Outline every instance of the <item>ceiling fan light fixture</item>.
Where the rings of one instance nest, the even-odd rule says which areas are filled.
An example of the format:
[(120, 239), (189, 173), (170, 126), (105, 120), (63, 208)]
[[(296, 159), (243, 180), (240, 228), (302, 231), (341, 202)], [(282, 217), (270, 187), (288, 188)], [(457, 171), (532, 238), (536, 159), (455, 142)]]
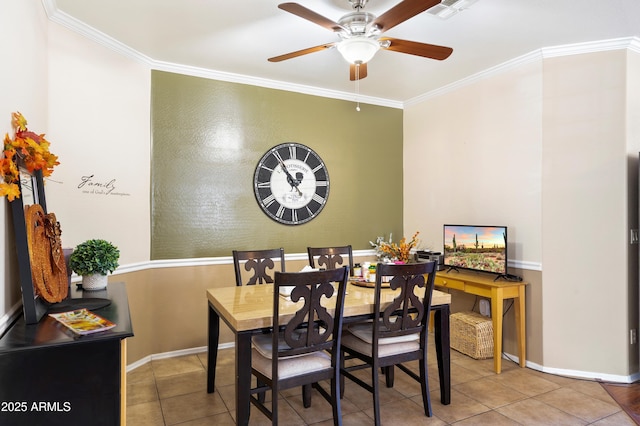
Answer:
[(366, 63), (372, 59), (377, 51), (379, 50), (380, 46), (379, 41), (365, 37), (351, 37), (343, 40), (336, 45), (338, 50), (346, 61), (352, 64), (361, 64)]

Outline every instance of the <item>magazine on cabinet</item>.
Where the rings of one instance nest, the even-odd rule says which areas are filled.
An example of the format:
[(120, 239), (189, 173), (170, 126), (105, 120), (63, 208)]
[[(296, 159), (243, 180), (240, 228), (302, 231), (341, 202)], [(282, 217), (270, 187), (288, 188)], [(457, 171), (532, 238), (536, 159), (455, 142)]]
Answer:
[(77, 334), (84, 335), (108, 330), (116, 326), (116, 324), (106, 319), (99, 316), (85, 308), (61, 313), (49, 314), (49, 315)]

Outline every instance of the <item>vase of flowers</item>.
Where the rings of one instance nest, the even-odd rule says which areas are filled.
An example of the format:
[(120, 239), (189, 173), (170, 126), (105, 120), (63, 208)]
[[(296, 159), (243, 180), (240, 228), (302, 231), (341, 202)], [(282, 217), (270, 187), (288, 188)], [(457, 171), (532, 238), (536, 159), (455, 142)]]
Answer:
[(112, 272), (119, 266), (118, 261), (120, 252), (118, 248), (106, 240), (96, 239), (88, 240), (78, 245), (70, 256), (69, 265), (74, 272), (82, 276), (82, 286), (84, 290), (100, 290), (106, 288), (107, 284), (107, 274)]
[(392, 242), (392, 236), (390, 233), (389, 242), (385, 241), (383, 236), (376, 239), (376, 243), (370, 242), (370, 243), (376, 250), (379, 261), (392, 261), (396, 263), (408, 263), (411, 256), (411, 250), (416, 247), (419, 242), (418, 238), (419, 232), (416, 232), (408, 243), (405, 237), (403, 237), (398, 244)]

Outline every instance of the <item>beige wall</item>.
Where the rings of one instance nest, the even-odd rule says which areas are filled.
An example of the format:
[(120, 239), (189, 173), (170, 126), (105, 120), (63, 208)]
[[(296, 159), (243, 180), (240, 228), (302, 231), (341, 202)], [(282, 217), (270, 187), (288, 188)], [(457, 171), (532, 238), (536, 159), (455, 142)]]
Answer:
[(60, 164), (55, 170), (46, 186), (47, 208), (54, 212), (61, 224), (63, 245), (71, 248), (88, 239), (101, 238), (113, 242), (121, 251), (121, 264), (130, 264), (149, 260), (150, 222), (150, 84), (150, 71), (146, 65), (135, 62), (62, 27), (52, 23), (49, 27), (48, 68), (49, 91), (50, 95), (48, 137), (52, 144), (51, 148), (59, 157)]
[[(639, 151), (640, 139), (628, 137), (626, 123), (629, 112), (638, 112), (627, 104), (627, 98), (634, 98), (633, 64), (628, 65), (627, 57), (634, 55), (623, 50), (545, 59), (531, 62), (479, 80), (452, 92), (405, 108), (405, 233), (420, 226), (429, 230), (436, 242), (442, 223), (502, 224), (509, 226), (509, 254), (512, 270), (530, 282), (527, 291), (527, 360), (547, 371), (569, 374), (595, 372), (614, 377), (637, 373), (638, 345), (629, 345), (629, 328), (637, 328), (638, 305), (637, 300), (637, 249), (629, 246), (629, 229), (637, 226), (637, 183), (628, 167), (637, 167), (637, 158), (629, 159), (630, 153)], [(513, 322), (506, 317), (506, 349), (513, 346)], [(425, 169), (421, 180), (411, 179), (412, 170)], [(593, 312), (600, 307), (609, 307), (604, 317)], [(464, 298), (455, 297), (464, 306)]]
[[(3, 58), (0, 70), (0, 134), (10, 133), (12, 137), (11, 112), (20, 111), (28, 121), (29, 129), (40, 133), (45, 132), (48, 126), (48, 118), (47, 41), (47, 18), (40, 2), (27, 2), (19, 0), (7, 0), (2, 2), (0, 17), (0, 48)], [(4, 284), (0, 284), (0, 330), (7, 320), (6, 313), (18, 308), (16, 304), (21, 295), (18, 283), (17, 263), (11, 211), (7, 202), (3, 201), (0, 210), (0, 276)]]
[[(504, 225), (508, 227), (508, 242), (509, 271), (529, 282), (526, 290), (527, 348), (527, 361), (543, 366), (542, 303), (541, 274), (538, 270), (542, 259), (541, 244), (541, 164), (542, 62), (534, 62), (479, 81), (448, 93), (405, 108), (405, 186), (405, 233), (415, 229), (424, 229), (423, 238), (429, 238), (434, 249), (441, 249), (442, 224)], [(513, 308), (505, 316), (505, 352), (517, 355)], [(452, 311), (478, 309), (475, 297), (454, 291)], [(414, 170), (422, 170), (420, 178), (410, 177)]]
[[(640, 93), (640, 52), (627, 52), (627, 81), (626, 98), (627, 112), (626, 116), (627, 152), (627, 220), (629, 229), (638, 229), (640, 222), (640, 205), (639, 196), (640, 190), (639, 186), (640, 178), (639, 171), (640, 117), (640, 96), (634, 95)], [(627, 252), (627, 271), (629, 282), (626, 302), (629, 307), (627, 320), (630, 328), (638, 328), (640, 324), (640, 313), (638, 307), (640, 303), (640, 289), (638, 283), (640, 283), (640, 267), (637, 263), (640, 255), (638, 243), (630, 246)], [(637, 345), (631, 345), (628, 352), (630, 371), (640, 371), (640, 358), (638, 354), (640, 350)]]
[(423, 230), (422, 238), (437, 249), (442, 249), (442, 224), (508, 225), (509, 259), (540, 264), (542, 255), (540, 231), (541, 199), (540, 167), (542, 130), (540, 126), (542, 103), (541, 66), (540, 62), (522, 66), (495, 77), (482, 80), (449, 93), (406, 108), (404, 117), (405, 219), (405, 234), (417, 228)]
[[(60, 164), (45, 182), (47, 205), (61, 223), (63, 246), (70, 247), (90, 238), (104, 238), (113, 241), (121, 250), (121, 264), (130, 265), (149, 260), (150, 218), (149, 208), (150, 130), (150, 72), (149, 68), (49, 21), (41, 3), (9, 0), (3, 3), (3, 12), (0, 16), (0, 44), (10, 66), (1, 67), (0, 121), (3, 132), (11, 133), (11, 112), (20, 111), (27, 119), (31, 130), (46, 134), (51, 144), (50, 150), (60, 157)], [(21, 295), (11, 217), (8, 203), (4, 202), (0, 212), (0, 232), (3, 242), (0, 248), (0, 262), (4, 277), (0, 297), (0, 327), (9, 320), (13, 311), (20, 308)], [(90, 193), (79, 187), (83, 176), (94, 175), (92, 183), (107, 186), (104, 194), (97, 194), (102, 188), (94, 185), (95, 192)], [(115, 190), (105, 195), (112, 186)]]
[[(625, 374), (629, 372), (628, 346), (629, 340), (628, 307), (626, 301), (629, 284), (627, 277), (628, 224), (627, 219), (627, 144), (625, 128), (626, 104), (626, 53), (621, 51), (549, 59), (544, 63), (543, 209), (544, 297), (543, 329), (545, 338), (544, 363), (549, 366)], [(593, 313), (594, 305), (610, 307), (606, 312), (606, 321)], [(603, 347), (618, 349), (609, 353), (597, 349)]]

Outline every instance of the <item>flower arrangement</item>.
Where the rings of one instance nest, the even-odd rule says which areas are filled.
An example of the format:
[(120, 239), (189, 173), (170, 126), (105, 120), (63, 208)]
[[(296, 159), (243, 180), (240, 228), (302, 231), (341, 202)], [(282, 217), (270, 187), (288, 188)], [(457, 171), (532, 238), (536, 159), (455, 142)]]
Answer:
[(378, 261), (383, 261), (381, 262), (390, 261), (387, 254), (381, 249), (382, 245), (391, 244), (392, 238), (392, 234), (390, 234), (388, 243), (385, 241), (383, 236), (378, 236), (375, 241), (375, 244), (373, 241), (369, 241), (370, 245), (375, 249)]
[(59, 164), (58, 157), (49, 151), (50, 142), (45, 139), (44, 134), (39, 135), (27, 129), (27, 120), (18, 112), (13, 112), (12, 117), (12, 125), (15, 130), (15, 136), (12, 140), (7, 133), (4, 139), (3, 156), (0, 160), (0, 196), (6, 196), (10, 202), (20, 197), (20, 189), (18, 185), (20, 177), (18, 165), (23, 165), (31, 173), (38, 170), (42, 170), (43, 176), (48, 177), (53, 173), (53, 167)]
[(398, 244), (392, 242), (392, 234), (390, 234), (389, 240), (387, 243), (382, 236), (376, 239), (376, 243), (370, 242), (370, 243), (376, 250), (377, 255), (380, 260), (387, 260), (403, 262), (408, 262), (410, 257), (410, 252), (419, 242), (418, 238), (419, 232), (416, 232), (408, 243), (405, 237), (402, 238)]

